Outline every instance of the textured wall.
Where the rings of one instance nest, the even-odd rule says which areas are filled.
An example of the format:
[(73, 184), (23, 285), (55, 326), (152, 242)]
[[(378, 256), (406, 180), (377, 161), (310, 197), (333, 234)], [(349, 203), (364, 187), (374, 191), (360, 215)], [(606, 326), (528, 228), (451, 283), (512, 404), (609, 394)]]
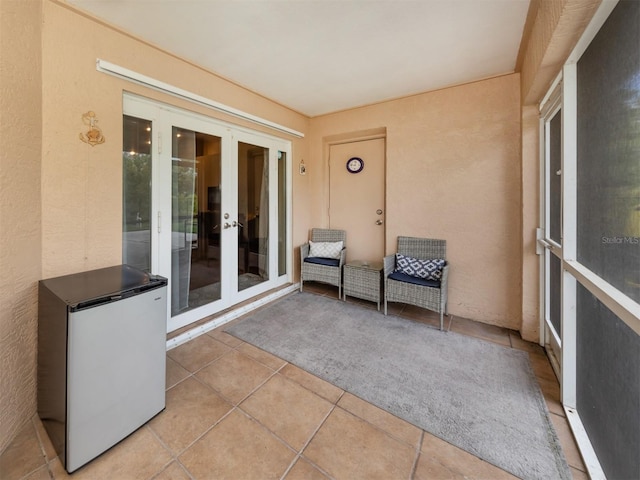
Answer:
[(540, 328), (539, 313), (539, 289), (540, 275), (539, 264), (540, 258), (536, 253), (536, 229), (539, 225), (539, 209), (540, 195), (539, 166), (540, 162), (539, 153), (539, 116), (538, 109), (534, 106), (523, 107), (522, 114), (522, 201), (523, 208), (522, 217), (522, 263), (523, 267), (522, 278), (522, 325), (520, 329), (521, 336), (526, 340), (539, 343)]
[[(125, 90), (236, 123), (241, 121), (97, 71), (95, 59), (102, 59), (225, 104), (301, 131), (307, 128), (307, 118), (206, 71), (108, 27), (62, 4), (46, 1), (44, 5), (43, 58), (43, 145), (44, 153), (42, 167), (43, 225), (43, 277), (50, 277), (112, 265), (121, 262), (122, 199), (122, 95)], [(79, 133), (87, 131), (81, 117), (88, 111), (94, 111), (106, 140), (104, 144), (91, 146), (79, 140)], [(294, 157), (300, 156), (305, 141), (295, 140), (293, 144)], [(299, 191), (296, 182), (303, 177), (294, 176), (294, 194)]]
[(35, 412), (37, 317), (37, 282), (40, 278), (40, 222), (41, 97), (40, 86), (41, 56), (40, 45), (41, 13), (40, 2), (24, 2), (20, 0), (1, 0), (0, 5), (0, 269), (2, 273), (0, 277), (0, 452), (7, 446), (16, 432)]
[(549, 0), (539, 2), (539, 7), (528, 39), (525, 39), (526, 44), (521, 73), (521, 85), (523, 105), (537, 104), (542, 98), (560, 71), (569, 54), (577, 42), (602, 0)]
[(451, 269), (449, 296), (449, 310), (452, 314), (519, 330), (521, 314), (521, 267), (520, 114), (519, 75), (514, 74), (325, 116), (313, 118), (309, 137), (312, 161), (309, 171), (312, 200), (312, 221), (319, 225), (326, 224), (327, 158), (322, 155), (324, 137), (382, 127), (387, 130), (386, 215), (386, 252), (393, 253), (398, 235), (446, 238)]

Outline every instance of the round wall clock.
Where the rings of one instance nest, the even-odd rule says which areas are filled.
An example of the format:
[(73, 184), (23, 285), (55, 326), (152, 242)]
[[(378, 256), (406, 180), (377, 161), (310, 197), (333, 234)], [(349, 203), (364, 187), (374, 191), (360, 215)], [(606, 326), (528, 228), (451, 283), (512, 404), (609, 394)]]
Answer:
[(358, 173), (363, 170), (364, 166), (364, 163), (362, 159), (358, 157), (352, 157), (347, 161), (346, 166), (347, 170), (351, 173)]

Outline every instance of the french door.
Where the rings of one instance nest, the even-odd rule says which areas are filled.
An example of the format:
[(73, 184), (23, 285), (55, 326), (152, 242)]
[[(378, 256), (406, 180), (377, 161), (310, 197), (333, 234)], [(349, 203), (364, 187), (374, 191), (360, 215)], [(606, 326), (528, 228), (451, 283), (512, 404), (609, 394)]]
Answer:
[(291, 245), (289, 239), (289, 176), (290, 142), (240, 128), (206, 117), (131, 95), (125, 95), (123, 129), (123, 262), (169, 278), (169, 289), (167, 331), (175, 330), (289, 281)]

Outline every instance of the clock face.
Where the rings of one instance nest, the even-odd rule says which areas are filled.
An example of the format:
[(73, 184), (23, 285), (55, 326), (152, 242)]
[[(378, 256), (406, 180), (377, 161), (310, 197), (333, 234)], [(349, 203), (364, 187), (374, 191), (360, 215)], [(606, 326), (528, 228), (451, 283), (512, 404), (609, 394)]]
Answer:
[(362, 159), (357, 157), (353, 157), (348, 160), (346, 165), (347, 169), (350, 173), (357, 173), (363, 170), (364, 166), (364, 163)]

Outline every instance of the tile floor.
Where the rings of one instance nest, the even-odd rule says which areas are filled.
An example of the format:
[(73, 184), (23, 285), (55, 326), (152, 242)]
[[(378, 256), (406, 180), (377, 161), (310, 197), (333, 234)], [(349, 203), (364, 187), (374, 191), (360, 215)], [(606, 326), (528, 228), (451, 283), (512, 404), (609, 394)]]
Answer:
[[(166, 409), (123, 441), (72, 475), (74, 479), (108, 480), (149, 479), (332, 479), (506, 479), (515, 477), (274, 356), (224, 333), (221, 327), (167, 352), (167, 386)], [(528, 352), (575, 480), (588, 478), (559, 402), (559, 386), (548, 360), (540, 346), (522, 340), (517, 332), (453, 317), (445, 322), (451, 330)], [(0, 457), (0, 476), (3, 480), (24, 479), (62, 479), (68, 477), (36, 414)], [(438, 318), (422, 309), (393, 304), (390, 313), (438, 326)], [(304, 290), (337, 297), (335, 289), (309, 283)], [(367, 308), (376, 308), (374, 303), (348, 299)]]

